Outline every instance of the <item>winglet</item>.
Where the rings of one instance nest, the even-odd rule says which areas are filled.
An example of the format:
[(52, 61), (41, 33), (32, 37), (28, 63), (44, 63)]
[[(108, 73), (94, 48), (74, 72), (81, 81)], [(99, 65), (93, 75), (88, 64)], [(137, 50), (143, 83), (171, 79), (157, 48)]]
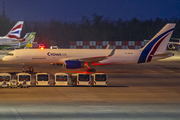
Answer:
[(109, 45), (105, 48), (108, 49), (109, 49), (110, 44), (107, 44)]
[(113, 56), (115, 52), (116, 47), (115, 46), (111, 52), (107, 57)]

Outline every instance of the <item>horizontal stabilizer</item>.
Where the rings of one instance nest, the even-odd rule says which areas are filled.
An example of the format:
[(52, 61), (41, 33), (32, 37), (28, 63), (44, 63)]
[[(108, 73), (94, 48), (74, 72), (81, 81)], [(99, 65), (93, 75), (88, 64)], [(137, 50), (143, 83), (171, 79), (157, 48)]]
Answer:
[(174, 56), (174, 54), (172, 53), (164, 53), (160, 54), (150, 55), (153, 57), (163, 57), (170, 56)]

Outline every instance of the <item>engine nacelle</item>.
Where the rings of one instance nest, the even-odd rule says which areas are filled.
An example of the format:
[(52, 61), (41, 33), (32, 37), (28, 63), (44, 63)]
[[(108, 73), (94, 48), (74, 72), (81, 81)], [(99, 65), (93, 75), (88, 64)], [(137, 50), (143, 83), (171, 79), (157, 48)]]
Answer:
[(175, 48), (174, 44), (170, 43), (168, 45), (168, 49), (173, 50), (171, 49), (175, 49)]
[(85, 63), (77, 60), (66, 60), (64, 66), (64, 68), (69, 69), (74, 69), (81, 68), (85, 67)]

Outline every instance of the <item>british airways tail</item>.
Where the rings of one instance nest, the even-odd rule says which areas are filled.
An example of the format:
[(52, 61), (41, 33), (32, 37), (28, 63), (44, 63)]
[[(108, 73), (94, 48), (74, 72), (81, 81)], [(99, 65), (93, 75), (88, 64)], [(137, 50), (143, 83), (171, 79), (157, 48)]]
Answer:
[(165, 53), (165, 51), (167, 47), (168, 43), (173, 32), (174, 28), (176, 24), (174, 23), (169, 23), (165, 25), (151, 40), (142, 48), (142, 52), (139, 58), (138, 63), (150, 62), (154, 54), (155, 55), (159, 53)]
[(22, 29), (24, 21), (18, 21), (15, 25), (6, 36), (6, 37), (13, 38), (18, 38), (16, 39), (20, 38), (20, 36)]

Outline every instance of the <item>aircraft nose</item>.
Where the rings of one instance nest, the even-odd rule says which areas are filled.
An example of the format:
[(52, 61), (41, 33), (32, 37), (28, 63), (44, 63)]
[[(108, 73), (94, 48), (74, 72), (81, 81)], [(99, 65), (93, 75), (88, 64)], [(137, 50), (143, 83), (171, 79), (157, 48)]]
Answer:
[(7, 61), (7, 57), (6, 56), (2, 58), (2, 61)]

